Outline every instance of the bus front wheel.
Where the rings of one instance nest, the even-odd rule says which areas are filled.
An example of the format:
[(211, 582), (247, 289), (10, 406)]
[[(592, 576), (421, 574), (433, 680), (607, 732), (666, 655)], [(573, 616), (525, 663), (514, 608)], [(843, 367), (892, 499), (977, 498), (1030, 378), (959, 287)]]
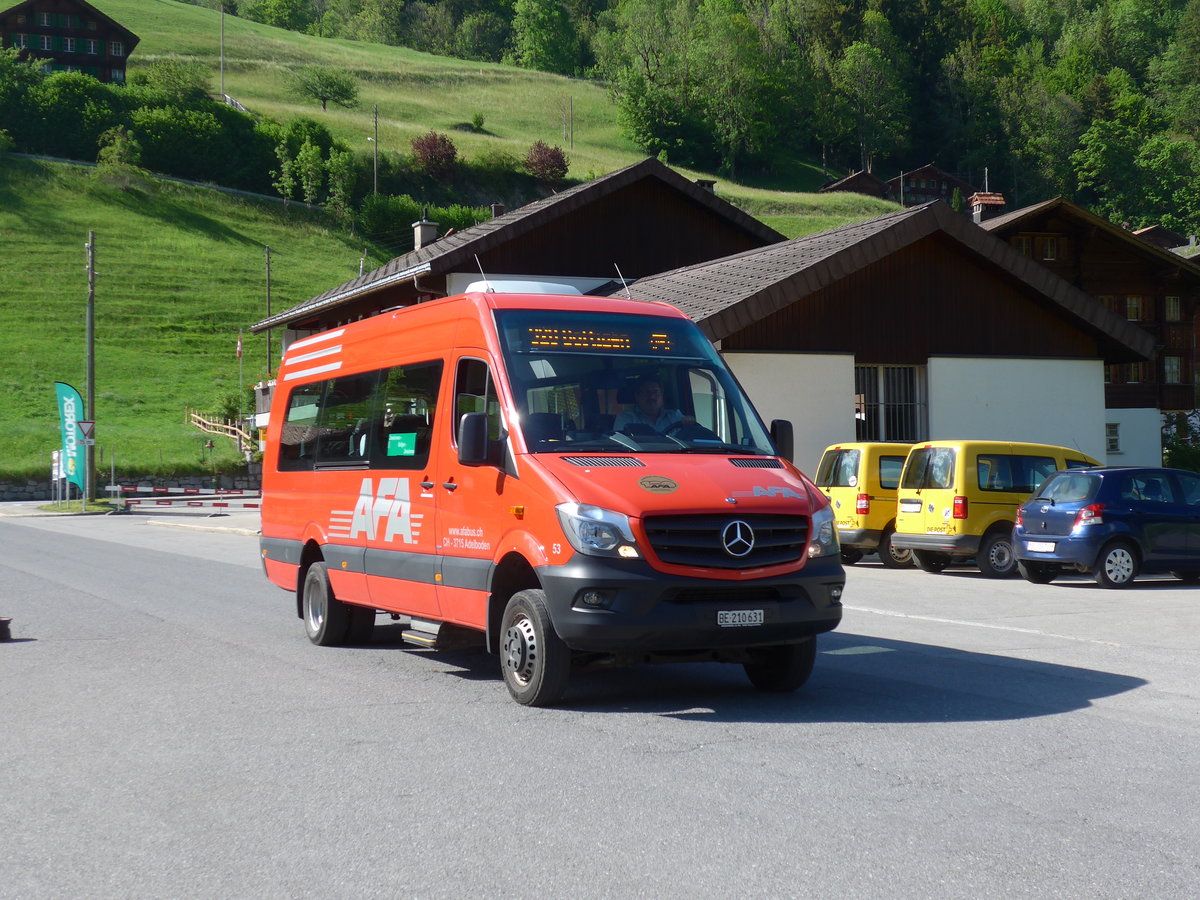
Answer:
[(548, 612), (544, 592), (540, 590), (523, 590), (513, 595), (506, 606), (501, 625), (501, 666), (505, 683), (512, 697), (522, 705), (541, 706), (553, 704), (564, 694), (570, 673), (571, 653), (555, 631)]

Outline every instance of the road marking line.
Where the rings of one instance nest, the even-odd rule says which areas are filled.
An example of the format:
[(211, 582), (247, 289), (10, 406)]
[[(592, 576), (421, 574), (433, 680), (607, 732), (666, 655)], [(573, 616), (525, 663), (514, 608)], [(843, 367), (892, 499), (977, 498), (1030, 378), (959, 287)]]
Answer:
[(846, 605), (844, 609), (871, 613), (886, 616), (939, 623), (1004, 631), (1041, 636), (1070, 641), (1113, 647), (1121, 647), (1120, 643), (1059, 634), (1035, 629), (1023, 628), (1014, 626), (998, 625), (936, 617), (915, 615), (874, 608), (851, 606)]

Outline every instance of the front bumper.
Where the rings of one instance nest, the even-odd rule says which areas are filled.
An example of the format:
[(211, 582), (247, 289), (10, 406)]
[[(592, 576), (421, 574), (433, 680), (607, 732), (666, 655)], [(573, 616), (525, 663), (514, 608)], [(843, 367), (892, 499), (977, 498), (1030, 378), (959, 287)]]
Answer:
[[(840, 595), (846, 580), (838, 555), (809, 560), (803, 569), (786, 575), (747, 581), (722, 581), (668, 575), (654, 570), (644, 561), (622, 561), (576, 554), (565, 566), (538, 569), (556, 632), (571, 649), (584, 652), (642, 653), (714, 650), (794, 643), (837, 627), (842, 617)], [(762, 625), (723, 627), (717, 624), (717, 611), (763, 610)], [(601, 591), (609, 602), (606, 609), (587, 608), (580, 599), (586, 591)]]
[(916, 534), (896, 532), (892, 538), (892, 545), (898, 548), (942, 553), (957, 557), (974, 557), (979, 549), (981, 538), (975, 535)]

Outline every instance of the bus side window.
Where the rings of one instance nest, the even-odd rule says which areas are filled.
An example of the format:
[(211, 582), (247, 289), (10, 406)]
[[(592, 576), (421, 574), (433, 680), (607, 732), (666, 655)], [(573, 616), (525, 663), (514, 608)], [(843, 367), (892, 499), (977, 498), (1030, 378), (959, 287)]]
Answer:
[(372, 468), (419, 469), (427, 465), (435, 419), (443, 362), (439, 360), (394, 367), (384, 371), (377, 406), (375, 440), (370, 452)]
[(318, 430), (317, 424), (324, 383), (297, 386), (288, 398), (287, 412), (280, 436), (277, 471), (295, 471), (312, 469), (315, 463)]
[(481, 359), (463, 358), (459, 362), (456, 374), (454, 428), (456, 444), (459, 418), (464, 414), (478, 412), (486, 413), (488, 418), (488, 436), (491, 441), (501, 438), (502, 426), (499, 401), (494, 382), (487, 363)]

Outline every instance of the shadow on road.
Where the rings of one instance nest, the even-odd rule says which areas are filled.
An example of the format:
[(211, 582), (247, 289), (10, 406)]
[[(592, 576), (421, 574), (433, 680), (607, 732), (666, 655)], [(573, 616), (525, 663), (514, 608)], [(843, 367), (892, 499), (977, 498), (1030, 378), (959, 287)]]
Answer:
[[(766, 694), (752, 688), (738, 664), (690, 663), (576, 671), (559, 708), (600, 713), (658, 714), (686, 720), (745, 722), (863, 722), (896, 723), (992, 721), (1041, 717), (1087, 708), (1093, 701), (1144, 686), (1144, 679), (1082, 668), (837, 632), (821, 635), (815, 672), (806, 686), (793, 694)], [(504, 691), (497, 657), (479, 650), (443, 652), (412, 649), (435, 666), (450, 666), (444, 673), (470, 681), (494, 681), (498, 691)], [(402, 649), (397, 626), (381, 626), (372, 645), (375, 649), (390, 644)]]

